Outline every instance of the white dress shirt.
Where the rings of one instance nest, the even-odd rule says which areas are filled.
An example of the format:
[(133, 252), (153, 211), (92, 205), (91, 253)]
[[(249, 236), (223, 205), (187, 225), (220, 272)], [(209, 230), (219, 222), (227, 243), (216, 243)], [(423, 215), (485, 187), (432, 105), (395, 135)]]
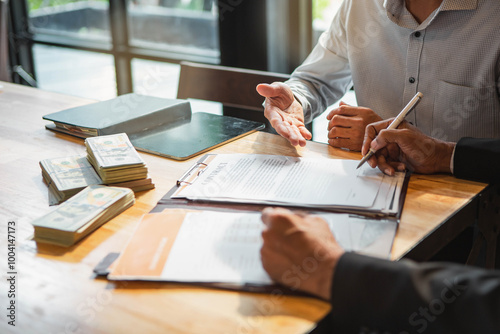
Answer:
[(396, 115), (418, 91), (423, 93), (423, 99), (407, 119), (428, 135), (448, 141), (456, 141), (463, 136), (480, 137), (500, 137), (500, 0), (446, 0), (420, 25), (406, 8), (404, 0), (345, 0), (328, 30), (322, 34), (318, 43), (306, 60), (294, 71), (288, 84), (303, 107), (307, 123), (329, 106), (339, 100), (353, 84), (355, 88), (358, 105), (370, 108), (385, 119)]

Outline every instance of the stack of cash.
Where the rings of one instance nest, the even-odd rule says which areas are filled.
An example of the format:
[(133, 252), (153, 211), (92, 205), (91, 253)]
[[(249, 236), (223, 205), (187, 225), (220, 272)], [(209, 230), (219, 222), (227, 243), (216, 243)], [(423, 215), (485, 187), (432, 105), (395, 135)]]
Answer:
[(111, 187), (100, 185), (91, 185), (86, 188), (59, 206), (54, 210), (32, 222), (35, 231), (34, 238), (37, 242), (49, 243), (67, 247), (72, 245), (102, 225), (109, 220), (133, 205), (135, 201), (134, 194), (131, 189), (118, 187)]
[(144, 162), (132, 145), (128, 137), (125, 133), (111, 135), (87, 138), (85, 142), (88, 158), (105, 184), (121, 182), (144, 179), (147, 178), (148, 171)]
[[(82, 156), (72, 156), (68, 157), (47, 159), (40, 161), (43, 179), (48, 186), (49, 194), (49, 205), (56, 205), (68, 199), (89, 185), (98, 184), (103, 184), (103, 182), (88, 160), (86, 155)], [(116, 183), (108, 183), (107, 185), (111, 186), (124, 187), (129, 188), (135, 192), (143, 191), (155, 188), (151, 178), (145, 178), (138, 180), (127, 181)]]
[(102, 184), (102, 180), (97, 174), (94, 169), (85, 156), (72, 156), (68, 157), (47, 159), (40, 161), (43, 179), (49, 185), (49, 200), (50, 204), (58, 204), (68, 199), (89, 185), (98, 184)]

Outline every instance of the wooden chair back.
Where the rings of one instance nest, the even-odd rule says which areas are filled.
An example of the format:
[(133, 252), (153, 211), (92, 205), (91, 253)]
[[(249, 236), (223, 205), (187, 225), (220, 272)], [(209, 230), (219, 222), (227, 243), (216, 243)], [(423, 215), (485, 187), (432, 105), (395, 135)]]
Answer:
[(238, 68), (194, 63), (188, 62), (181, 62), (180, 75), (177, 98), (182, 99), (191, 98), (219, 102), (224, 106), (263, 112), (263, 105), (264, 98), (257, 93), (256, 88), (257, 84), (262, 83), (271, 83), (277, 81), (286, 81), (290, 76), (285, 74), (253, 70)]

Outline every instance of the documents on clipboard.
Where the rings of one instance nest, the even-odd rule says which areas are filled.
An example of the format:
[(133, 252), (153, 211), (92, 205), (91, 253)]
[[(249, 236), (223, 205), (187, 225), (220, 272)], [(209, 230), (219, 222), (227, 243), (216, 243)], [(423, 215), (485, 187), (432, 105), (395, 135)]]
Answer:
[[(161, 212), (151, 213), (144, 216), (130, 240), (110, 269), (108, 280), (139, 280), (193, 283), (213, 287), (255, 291), (265, 291), (274, 284), (263, 268), (260, 258), (260, 249), (262, 245), (261, 233), (264, 226), (259, 212), (230, 212), (172, 209), (168, 209)], [(321, 213), (341, 246), (347, 251), (353, 251), (384, 258), (389, 256), (397, 224), (394, 220), (382, 220), (356, 217), (347, 214)]]
[(394, 176), (389, 176), (366, 165), (356, 170), (358, 161), (341, 159), (309, 158), (287, 156), (252, 154), (207, 154), (184, 174), (177, 182), (177, 188), (169, 198), (174, 199), (186, 199), (190, 201), (202, 203), (239, 203), (296, 207), (305, 209), (353, 213), (371, 216), (399, 218), (402, 208), (406, 191), (407, 178), (405, 173), (399, 172)]

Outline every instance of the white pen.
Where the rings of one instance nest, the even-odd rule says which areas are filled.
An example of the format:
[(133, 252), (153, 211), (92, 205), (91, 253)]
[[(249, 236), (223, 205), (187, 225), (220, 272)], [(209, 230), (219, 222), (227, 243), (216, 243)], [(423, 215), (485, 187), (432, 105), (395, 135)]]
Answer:
[[(403, 121), (410, 111), (416, 106), (423, 96), (423, 94), (419, 92), (416, 93), (416, 94), (391, 123), (388, 127), (389, 130), (397, 128)], [(364, 156), (360, 162), (357, 167), (357, 169), (360, 167), (369, 159), (376, 153), (376, 150), (370, 148), (369, 152)]]

